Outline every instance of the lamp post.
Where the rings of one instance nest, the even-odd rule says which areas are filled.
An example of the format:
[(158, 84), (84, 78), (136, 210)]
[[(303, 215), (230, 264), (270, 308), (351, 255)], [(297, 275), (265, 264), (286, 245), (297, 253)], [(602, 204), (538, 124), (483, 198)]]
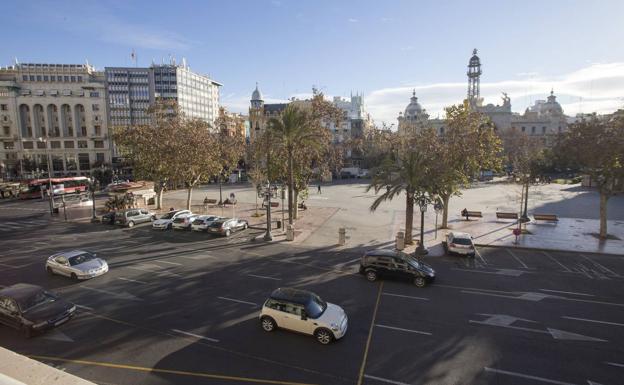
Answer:
[(421, 214), (420, 235), (420, 241), (418, 246), (415, 252), (417, 256), (418, 255), (427, 255), (428, 251), (424, 245), (424, 216), (427, 209), (427, 200), (424, 195), (419, 198), (418, 202)]
[(270, 181), (268, 181), (264, 192), (265, 194), (266, 199), (267, 203), (267, 213), (266, 232), (263, 238), (266, 241), (272, 241), (273, 239), (271, 231), (271, 198), (274, 192), (272, 190), (271, 186)]
[(48, 150), (48, 140), (44, 138), (40, 137), (39, 136), (38, 141), (44, 143), (45, 145), (45, 151), (47, 160), (48, 176), (48, 185), (49, 205), (50, 213), (52, 216), (53, 212), (53, 196), (52, 183), (51, 158), (50, 154)]

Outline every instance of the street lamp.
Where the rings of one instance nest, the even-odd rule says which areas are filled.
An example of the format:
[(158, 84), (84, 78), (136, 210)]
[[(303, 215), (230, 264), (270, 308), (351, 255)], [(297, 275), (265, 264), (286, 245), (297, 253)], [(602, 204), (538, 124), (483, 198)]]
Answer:
[(48, 141), (46, 138), (40, 137), (39, 136), (38, 141), (44, 143), (45, 145), (45, 151), (47, 160), (48, 176), (48, 185), (49, 205), (50, 213), (52, 216), (53, 212), (53, 196), (52, 183), (51, 158), (50, 154), (48, 150)]
[(424, 245), (424, 216), (427, 209), (427, 198), (423, 195), (419, 198), (418, 202), (421, 214), (420, 235), (420, 241), (418, 246), (415, 252), (417, 256), (418, 255), (427, 255), (428, 251)]
[(265, 234), (263, 238), (266, 241), (272, 241), (273, 239), (271, 232), (271, 199), (276, 192), (277, 187), (273, 188), (268, 180), (264, 193), (267, 203), (267, 217), (266, 230)]

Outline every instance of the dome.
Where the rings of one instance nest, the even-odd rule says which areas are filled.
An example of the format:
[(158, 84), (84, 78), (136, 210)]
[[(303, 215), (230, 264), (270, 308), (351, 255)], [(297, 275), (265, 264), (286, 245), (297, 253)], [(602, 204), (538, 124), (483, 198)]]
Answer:
[(404, 116), (408, 118), (420, 116), (423, 112), (422, 106), (418, 103), (418, 99), (415, 95), (415, 91), (414, 91), (409, 103), (405, 110)]
[(549, 97), (548, 95), (547, 101), (540, 106), (540, 114), (547, 115), (563, 115), (563, 110), (560, 104), (556, 101), (556, 97), (552, 89)]
[(258, 85), (256, 82), (256, 87), (254, 91), (252, 93), (251, 99), (252, 101), (257, 100), (263, 100), (262, 97), (262, 95), (259, 89), (258, 90)]
[(473, 55), (470, 59), (469, 62), (469, 66), (476, 66), (480, 65), (480, 60), (478, 56), (477, 55), (477, 49), (474, 49), (473, 51)]

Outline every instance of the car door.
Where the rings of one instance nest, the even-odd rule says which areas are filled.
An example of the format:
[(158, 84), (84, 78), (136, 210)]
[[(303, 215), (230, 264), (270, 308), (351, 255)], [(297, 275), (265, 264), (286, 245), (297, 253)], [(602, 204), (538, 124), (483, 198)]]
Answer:
[(66, 257), (62, 256), (57, 256), (57, 257), (53, 259), (54, 266), (53, 269), (57, 273), (61, 275), (70, 276), (71, 274), (71, 269), (69, 265), (69, 263)]
[(303, 313), (303, 307), (297, 304), (286, 302), (284, 304), (284, 327), (291, 330), (303, 333), (307, 333), (307, 320), (302, 320), (301, 316)]
[(393, 258), (394, 268), (394, 273), (397, 278), (402, 279), (409, 279), (413, 278), (412, 272), (410, 271), (409, 266), (406, 261), (400, 258)]
[(13, 299), (4, 297), (0, 297), (0, 323), (15, 328), (19, 328), (21, 324), (19, 314), (19, 309)]
[(384, 277), (389, 278), (393, 278), (392, 260), (391, 257), (381, 256), (377, 256), (374, 265), (378, 271), (379, 274)]

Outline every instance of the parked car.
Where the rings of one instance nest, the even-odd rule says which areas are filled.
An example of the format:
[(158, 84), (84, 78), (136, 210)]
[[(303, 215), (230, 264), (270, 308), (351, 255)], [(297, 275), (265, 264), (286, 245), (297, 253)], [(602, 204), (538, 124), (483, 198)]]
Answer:
[(274, 290), (263, 306), (259, 317), (262, 328), (269, 333), (278, 328), (282, 328), (301, 333), (315, 336), (318, 342), (322, 344), (328, 344), (334, 340), (342, 338), (346, 333), (348, 326), (348, 317), (340, 306), (323, 301), (319, 296), (309, 291), (290, 288), (279, 288)]
[(34, 333), (41, 332), (59, 325), (69, 320), (74, 316), (76, 309), (75, 305), (62, 299), (38, 286), (29, 284), (20, 283), (0, 290), (0, 323), (21, 331), (27, 338), (31, 337)]
[(175, 230), (190, 230), (191, 228), (192, 223), (199, 215), (195, 214), (191, 214), (189, 215), (185, 215), (176, 217), (172, 222), (172, 228)]
[(121, 211), (117, 212), (115, 216), (115, 223), (119, 225), (130, 227), (130, 228), (137, 224), (147, 222), (154, 221), (156, 217), (154, 214), (145, 209), (128, 209)]
[(472, 236), (470, 234), (461, 232), (449, 232), (446, 237), (446, 250), (450, 253), (452, 253), (474, 257), (475, 256), (476, 250), (472, 240)]
[(161, 230), (171, 229), (172, 227), (173, 220), (181, 216), (184, 216), (192, 214), (192, 212), (188, 210), (177, 210), (175, 211), (170, 211), (161, 216), (161, 217), (153, 222), (152, 227), (155, 229), (163, 229)]
[(97, 254), (81, 250), (74, 250), (55, 254), (49, 257), (46, 262), (46, 271), (50, 274), (57, 274), (66, 276), (75, 279), (80, 280), (92, 278), (107, 273), (109, 269), (107, 262), (101, 258), (97, 258)]
[(102, 216), (101, 221), (103, 224), (107, 224), (114, 225), (115, 223), (115, 221), (116, 211), (111, 211), (103, 215)]
[(435, 271), (429, 266), (410, 255), (399, 251), (389, 250), (373, 250), (365, 253), (361, 260), (359, 272), (365, 276), (368, 281), (375, 281), (379, 278), (390, 278), (408, 280), (412, 281), (417, 287), (424, 287), (435, 280)]
[(208, 227), (214, 222), (225, 218), (218, 216), (207, 215), (203, 215), (198, 217), (192, 222), (192, 223), (191, 227), (193, 231), (207, 231)]
[(248, 228), (248, 223), (246, 220), (242, 220), (235, 218), (231, 219), (223, 219), (213, 222), (208, 228), (208, 232), (222, 235), (228, 237), (235, 231), (243, 230)]

